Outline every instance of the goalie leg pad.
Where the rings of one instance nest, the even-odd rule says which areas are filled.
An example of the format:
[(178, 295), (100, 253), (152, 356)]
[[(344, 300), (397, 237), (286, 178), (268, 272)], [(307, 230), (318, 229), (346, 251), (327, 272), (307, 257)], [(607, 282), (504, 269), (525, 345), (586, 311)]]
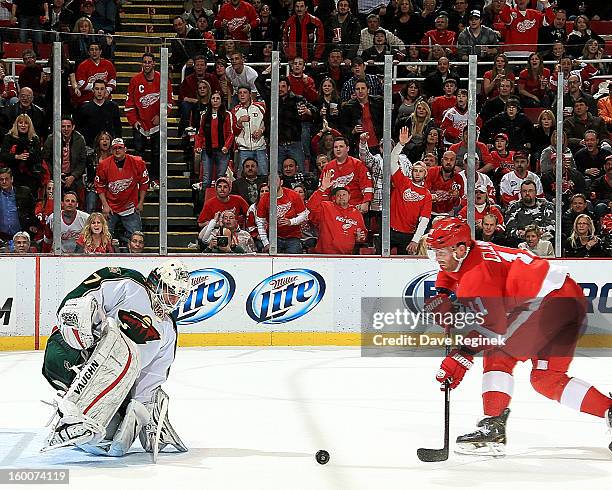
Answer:
[[(72, 443), (64, 437), (61, 438), (61, 445), (95, 443), (101, 441), (104, 437), (106, 428), (130, 391), (140, 371), (139, 355), (135, 344), (120, 331), (113, 319), (109, 318), (103, 329), (102, 335), (94, 351), (73, 382), (65, 396), (58, 401), (59, 421), (48, 440), (48, 446), (45, 450), (60, 447), (52, 442), (57, 442), (56, 432), (66, 425), (84, 424), (87, 429), (83, 431), (90, 434), (89, 440), (85, 440), (84, 434), (79, 434)], [(72, 429), (69, 433), (78, 434), (81, 430)]]
[(149, 423), (143, 429), (140, 433), (140, 440), (144, 450), (156, 454), (168, 445), (172, 445), (180, 452), (187, 452), (188, 450), (169, 421), (167, 406), (169, 401), (169, 397), (161, 388), (157, 388), (153, 394), (151, 402), (145, 404), (151, 416)]
[(111, 440), (106, 440), (102, 441), (96, 445), (88, 444), (78, 446), (86, 452), (97, 455), (116, 457), (124, 456), (129, 450), (139, 433), (146, 425), (149, 421), (150, 415), (145, 406), (141, 403), (135, 400), (131, 400), (126, 410), (125, 415), (120, 422)]

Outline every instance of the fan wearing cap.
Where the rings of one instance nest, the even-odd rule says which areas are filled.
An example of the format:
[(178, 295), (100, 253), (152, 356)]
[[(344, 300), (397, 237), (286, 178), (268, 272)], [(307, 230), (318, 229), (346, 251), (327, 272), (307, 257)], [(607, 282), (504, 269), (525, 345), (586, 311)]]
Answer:
[[(424, 311), (450, 314), (450, 328), (464, 340), (468, 338), (480, 343), (468, 345), (462, 343), (445, 358), (435, 376), (436, 382), (449, 384), (451, 389), (457, 388), (473, 363), (474, 353), (483, 351), (483, 389), (482, 396), (484, 416), (475, 432), (457, 437), (457, 450), (470, 454), (504, 454), (506, 442), (506, 426), (514, 381), (512, 373), (517, 362), (532, 360), (531, 385), (540, 394), (582, 412), (612, 421), (612, 400), (587, 382), (566, 375), (586, 316), (586, 303), (582, 289), (560, 265), (535, 256), (530, 252), (472, 240), (470, 227), (459, 218), (446, 218), (437, 222), (428, 236), (427, 243), (440, 267), (435, 284), (439, 294), (425, 304)], [(475, 320), (470, 327), (461, 330), (452, 328), (459, 316), (455, 314), (457, 303), (471, 311)], [(501, 335), (502, 345), (483, 341)]]
[(423, 46), (422, 51), (424, 56), (428, 56), (432, 45), (437, 44), (442, 46), (447, 56), (454, 56), (456, 52), (456, 33), (448, 29), (449, 18), (447, 12), (440, 11), (435, 19), (435, 29), (425, 32), (420, 44)]
[[(367, 231), (362, 214), (353, 206), (349, 204), (350, 192), (346, 187), (338, 187), (332, 188), (332, 179), (333, 175), (331, 171), (324, 171), (321, 181), (321, 186), (312, 195), (307, 204), (307, 208), (310, 212), (309, 219), (319, 227), (319, 237), (315, 251), (322, 254), (343, 254), (348, 255), (354, 253), (355, 244), (365, 242)], [(329, 194), (332, 200), (327, 200)]]
[(491, 152), (492, 166), (495, 172), (496, 180), (497, 182), (505, 174), (512, 171), (514, 169), (513, 160), (514, 151), (509, 151), (507, 148), (509, 139), (507, 134), (503, 133), (498, 133), (493, 140), (493, 148)]
[(470, 54), (477, 55), (479, 61), (492, 61), (498, 50), (497, 46), (499, 42), (497, 34), (494, 30), (486, 26), (481, 25), (481, 12), (478, 10), (472, 10), (469, 14), (469, 20), (468, 24), (459, 35), (457, 41), (457, 55), (460, 60), (467, 61)]
[[(487, 189), (487, 194), (491, 202), (495, 202), (496, 195), (495, 191), (495, 187), (490, 177), (486, 174), (476, 170), (475, 175), (475, 186), (481, 186)], [(468, 156), (467, 152), (463, 156), (463, 168), (465, 168), (458, 173), (461, 179), (461, 187), (459, 191), (461, 198), (460, 206), (464, 207), (467, 203), (467, 179), (466, 170), (468, 167)], [(480, 165), (480, 160), (477, 153), (474, 155), (475, 161), (475, 167), (478, 169)]]
[[(483, 217), (490, 214), (494, 215), (497, 221), (496, 230), (499, 231), (504, 231), (504, 218), (498, 206), (492, 205), (492, 201), (489, 200), (487, 187), (479, 183), (475, 188), (475, 224), (476, 232), (482, 232), (483, 226)], [(462, 207), (458, 214), (460, 218), (467, 220), (467, 205)]]
[(390, 247), (397, 247), (398, 255), (414, 255), (417, 251), (419, 241), (423, 235), (431, 218), (432, 198), (430, 191), (424, 186), (427, 173), (427, 168), (423, 162), (415, 162), (412, 166), (412, 173), (411, 178), (405, 175), (399, 165), (399, 156), (405, 146), (411, 139), (408, 128), (404, 127), (400, 129), (398, 144), (393, 149), (391, 155), (391, 182), (392, 180), (390, 223)]
[(529, 180), (536, 184), (536, 197), (540, 198), (544, 197), (544, 193), (540, 179), (536, 174), (528, 170), (529, 164), (529, 154), (523, 151), (516, 151), (513, 156), (513, 171), (506, 173), (502, 178), (500, 182), (500, 196), (503, 207), (507, 207), (511, 203), (520, 199), (520, 193), (521, 185), (525, 180)]
[(533, 124), (521, 111), (519, 100), (513, 97), (506, 102), (505, 111), (490, 119), (483, 129), (481, 139), (488, 144), (492, 144), (494, 135), (501, 133), (506, 133), (509, 137), (508, 148), (512, 150), (521, 150), (530, 149), (533, 132)]
[(144, 202), (149, 182), (149, 177), (145, 162), (140, 157), (127, 154), (124, 141), (120, 138), (114, 138), (111, 143), (112, 155), (99, 163), (96, 169), (96, 175), (94, 183), (95, 189), (102, 203), (102, 211), (109, 222), (109, 229), (113, 237), (116, 225), (120, 220), (125, 231), (125, 235), (119, 238), (122, 243), (127, 244), (133, 232), (142, 230), (141, 215), (144, 208)]

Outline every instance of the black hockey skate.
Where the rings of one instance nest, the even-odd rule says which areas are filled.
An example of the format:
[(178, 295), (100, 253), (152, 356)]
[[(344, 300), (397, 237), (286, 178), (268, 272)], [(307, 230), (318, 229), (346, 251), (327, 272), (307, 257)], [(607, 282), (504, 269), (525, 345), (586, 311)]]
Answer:
[(506, 436), (506, 422), (511, 409), (506, 408), (501, 415), (492, 417), (485, 417), (478, 422), (476, 431), (457, 437), (455, 452), (459, 454), (482, 455), (501, 456), (505, 456)]

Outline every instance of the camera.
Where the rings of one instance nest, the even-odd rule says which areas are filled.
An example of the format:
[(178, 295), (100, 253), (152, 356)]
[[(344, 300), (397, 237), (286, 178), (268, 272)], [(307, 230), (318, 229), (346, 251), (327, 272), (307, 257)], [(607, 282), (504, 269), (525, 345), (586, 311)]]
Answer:
[(222, 247), (227, 247), (229, 243), (229, 238), (226, 236), (220, 236), (218, 237), (217, 238), (217, 247), (221, 248)]

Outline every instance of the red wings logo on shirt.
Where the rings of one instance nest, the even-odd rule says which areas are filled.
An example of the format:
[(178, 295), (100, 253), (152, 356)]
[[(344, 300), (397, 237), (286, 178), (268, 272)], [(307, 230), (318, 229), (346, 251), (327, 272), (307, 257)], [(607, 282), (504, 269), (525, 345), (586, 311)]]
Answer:
[(536, 25), (536, 20), (525, 19), (517, 24), (517, 31), (523, 33), (528, 31)]
[(109, 182), (108, 187), (109, 191), (113, 194), (118, 194), (128, 189), (131, 185), (134, 179), (130, 177), (131, 178), (116, 180), (118, 181)]
[(290, 201), (289, 203), (283, 204), (278, 204), (277, 209), (277, 216), (280, 218), (284, 217), (288, 212), (291, 209), (292, 205)]
[(354, 173), (351, 173), (346, 175), (336, 178), (334, 183), (334, 187), (345, 187), (349, 185), (352, 181), (354, 177)]
[(93, 84), (95, 81), (100, 80), (104, 80), (106, 81), (108, 77), (108, 72), (106, 71), (102, 72), (96, 73), (88, 77), (88, 83)]
[(425, 198), (424, 197), (423, 195), (416, 192), (411, 189), (406, 189), (403, 193), (402, 197), (405, 201), (412, 202), (417, 202)]
[(155, 104), (159, 101), (160, 97), (160, 93), (151, 93), (146, 95), (145, 95), (140, 98), (140, 103), (142, 107), (143, 108), (147, 108)]
[(227, 27), (230, 32), (232, 32), (236, 30), (241, 27), (241, 26), (247, 22), (247, 20), (246, 16), (242, 16), (244, 17), (240, 17), (234, 18), (228, 21)]

